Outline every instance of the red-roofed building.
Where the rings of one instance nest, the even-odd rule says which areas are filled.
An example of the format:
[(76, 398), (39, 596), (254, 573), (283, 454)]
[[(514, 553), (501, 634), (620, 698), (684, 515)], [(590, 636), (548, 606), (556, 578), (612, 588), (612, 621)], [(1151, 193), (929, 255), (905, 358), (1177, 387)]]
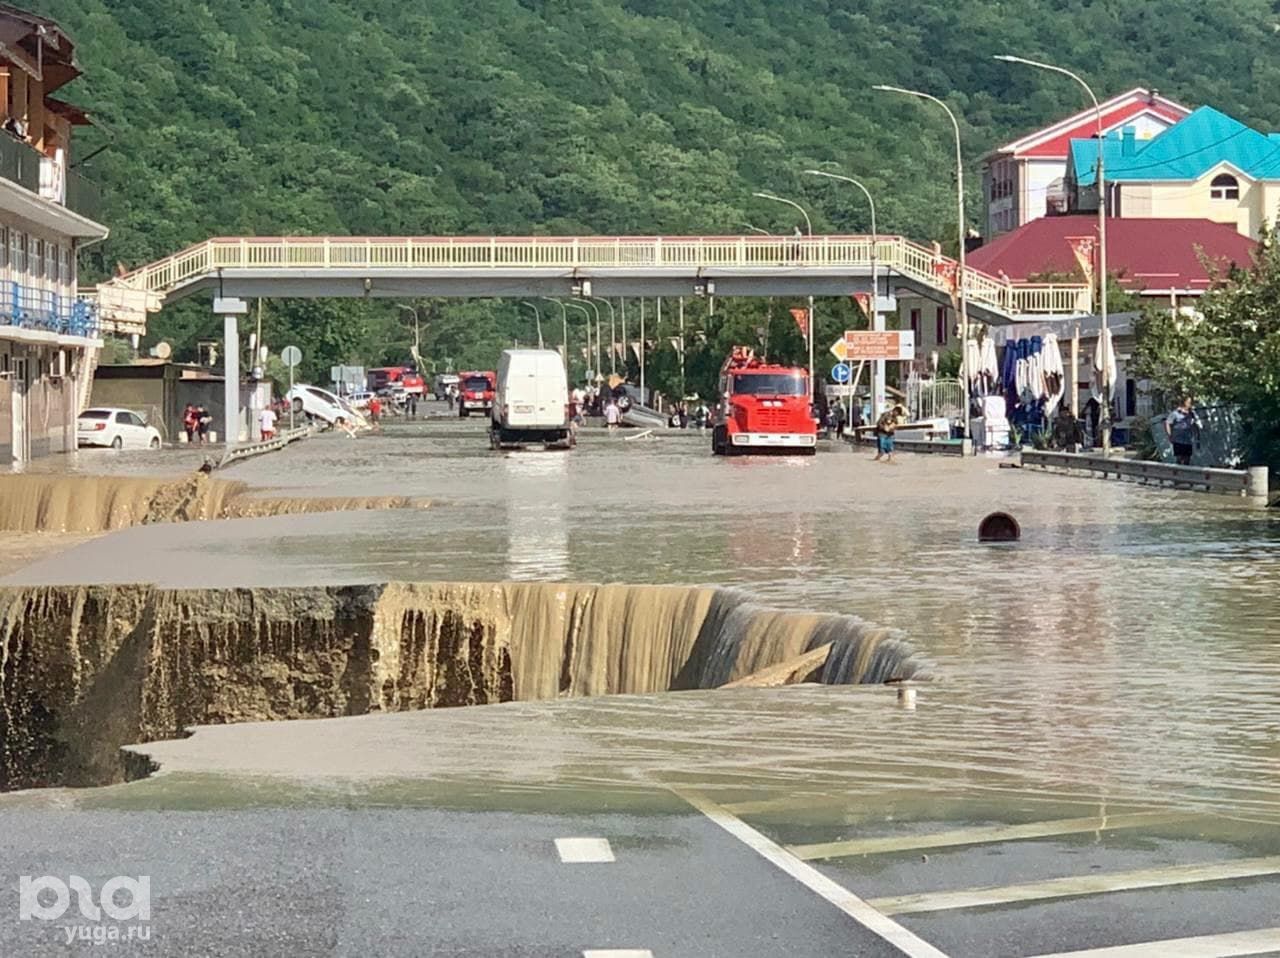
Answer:
[[(1233, 264), (1248, 267), (1255, 242), (1228, 225), (1204, 219), (1168, 219), (1108, 218), (1107, 225), (1108, 272), (1127, 290), (1149, 297), (1161, 297), (1176, 306), (1180, 298), (1200, 296), (1213, 282), (1201, 257), (1223, 269)], [(1087, 238), (1096, 240), (1098, 223), (1093, 215), (1043, 217), (1032, 221), (1013, 232), (1001, 236), (967, 255), (968, 266), (995, 276), (1003, 275), (1016, 282), (1024, 282), (1046, 274), (1084, 276), (1072, 241)]]
[[(1065, 170), (1071, 140), (1096, 137), (1097, 121), (1095, 111), (1090, 108), (1004, 145), (983, 158), (984, 196), (986, 207), (985, 235), (992, 237), (1009, 232), (1048, 213), (1066, 212)], [(1136, 88), (1102, 103), (1104, 134), (1130, 127), (1137, 141), (1151, 139), (1191, 113), (1187, 107), (1160, 96), (1158, 91)]]

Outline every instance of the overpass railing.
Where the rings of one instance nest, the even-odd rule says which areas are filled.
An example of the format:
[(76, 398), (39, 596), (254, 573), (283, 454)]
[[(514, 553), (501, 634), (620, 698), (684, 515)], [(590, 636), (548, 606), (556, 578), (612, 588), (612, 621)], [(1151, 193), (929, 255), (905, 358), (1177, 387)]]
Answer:
[[(810, 237), (734, 236), (717, 237), (417, 237), (217, 238), (201, 243), (104, 284), (163, 295), (220, 269), (398, 270), (427, 269), (634, 269), (677, 270), (779, 268), (868, 269), (872, 262), (947, 294), (954, 294), (961, 274), (957, 262), (901, 236), (882, 237), (825, 235)], [(1001, 313), (1070, 314), (1088, 312), (1090, 293), (1084, 284), (1016, 284), (967, 268), (962, 277), (969, 301)]]

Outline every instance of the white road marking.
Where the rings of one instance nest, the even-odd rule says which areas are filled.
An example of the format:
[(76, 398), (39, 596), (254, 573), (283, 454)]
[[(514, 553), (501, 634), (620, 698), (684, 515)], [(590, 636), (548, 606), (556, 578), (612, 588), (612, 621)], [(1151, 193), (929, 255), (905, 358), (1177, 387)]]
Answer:
[(1165, 824), (1183, 820), (1188, 817), (1164, 813), (1133, 813), (1099, 817), (1092, 817), (964, 829), (936, 833), (789, 846), (788, 850), (803, 860), (811, 860), (1020, 840)]
[(877, 910), (859, 897), (798, 858), (716, 804), (700, 794), (674, 789), (675, 793), (719, 826), (776, 866), (851, 917), (865, 928), (892, 944), (910, 958), (948, 958), (945, 954)]
[(1280, 927), (1266, 929), (1232, 932), (1222, 934), (1147, 942), (1128, 945), (1042, 955), (1037, 958), (1228, 958), (1251, 955), (1280, 949)]
[(1264, 876), (1280, 873), (1280, 856), (1225, 862), (1176, 866), (1119, 873), (1073, 876), (1011, 886), (981, 888), (889, 897), (871, 900), (868, 904), (889, 914), (909, 914), (1107, 893), (1120, 891)]
[(595, 949), (583, 951), (584, 958), (654, 958), (652, 951), (645, 949)]
[(578, 837), (580, 838), (559, 838), (554, 841), (562, 863), (610, 863), (616, 861), (609, 842), (604, 838)]

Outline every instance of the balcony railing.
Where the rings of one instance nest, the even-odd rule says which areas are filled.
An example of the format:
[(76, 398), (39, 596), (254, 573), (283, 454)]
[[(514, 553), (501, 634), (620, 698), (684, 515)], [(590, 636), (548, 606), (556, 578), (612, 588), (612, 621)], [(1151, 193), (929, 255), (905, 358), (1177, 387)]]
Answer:
[(0, 132), (0, 177), (15, 183), (34, 193), (39, 193), (42, 155), (26, 143), (4, 132)]
[(66, 296), (53, 291), (39, 289), (12, 282), (2, 282), (0, 286), (0, 328), (7, 326), (77, 336), (98, 336), (99, 324), (97, 306), (93, 301), (77, 296)]
[(97, 184), (83, 176), (73, 169), (66, 170), (64, 205), (71, 211), (96, 222), (100, 222), (101, 208), (101, 193)]

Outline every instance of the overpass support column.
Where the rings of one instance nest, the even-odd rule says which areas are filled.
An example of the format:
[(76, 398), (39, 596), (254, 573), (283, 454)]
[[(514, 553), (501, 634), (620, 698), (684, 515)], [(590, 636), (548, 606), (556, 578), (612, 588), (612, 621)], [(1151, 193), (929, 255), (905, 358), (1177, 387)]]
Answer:
[(241, 422), (238, 317), (248, 313), (248, 305), (243, 299), (216, 297), (214, 301), (214, 314), (222, 316), (224, 329), (224, 408), (223, 441), (229, 449), (238, 443)]

